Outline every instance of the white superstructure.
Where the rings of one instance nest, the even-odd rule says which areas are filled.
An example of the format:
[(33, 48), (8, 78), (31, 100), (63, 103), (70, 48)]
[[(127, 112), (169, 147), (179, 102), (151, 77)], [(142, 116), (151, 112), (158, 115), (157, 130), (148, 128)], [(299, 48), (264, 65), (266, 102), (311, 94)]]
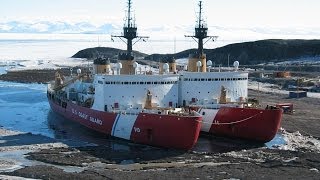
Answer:
[[(246, 101), (248, 93), (247, 91), (248, 77), (248, 73), (236, 71), (230, 72), (192, 72), (182, 71), (177, 73), (159, 74), (139, 74), (133, 75), (119, 74), (111, 75), (106, 73), (94, 75), (94, 79), (91, 83), (84, 81), (78, 80), (71, 85), (67, 86), (69, 99), (73, 92), (77, 92), (77, 100), (84, 103), (88, 99), (93, 99), (92, 105), (92, 109), (109, 112), (121, 110), (129, 111), (134, 113), (138, 112), (147, 107), (152, 108), (172, 108), (191, 106), (200, 106), (208, 108), (219, 109), (219, 107), (226, 105), (231, 106)], [(149, 97), (150, 104), (147, 103)]]
[(98, 110), (111, 111), (117, 109), (123, 110), (130, 109), (134, 110), (135, 109), (140, 110), (145, 107), (147, 98), (148, 91), (152, 96), (152, 107), (178, 107), (178, 97), (179, 79), (179, 75), (96, 75), (94, 80), (96, 97), (92, 108)]
[(222, 87), (224, 87), (226, 92), (226, 98), (227, 102), (239, 102), (243, 101), (247, 98), (247, 94), (248, 72), (182, 72), (180, 76), (180, 99), (179, 104), (183, 104), (187, 105), (194, 104), (202, 105), (209, 104), (216, 104), (220, 102), (221, 92)]

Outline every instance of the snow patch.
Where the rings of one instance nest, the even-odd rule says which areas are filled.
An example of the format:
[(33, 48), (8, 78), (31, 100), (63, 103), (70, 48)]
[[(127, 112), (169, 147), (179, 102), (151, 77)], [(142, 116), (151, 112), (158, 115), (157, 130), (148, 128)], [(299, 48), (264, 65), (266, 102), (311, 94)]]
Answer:
[[(289, 91), (279, 89), (279, 87), (277, 87), (273, 84), (267, 83), (263, 83), (255, 81), (249, 81), (248, 84), (248, 89), (264, 92), (279, 94), (288, 94), (289, 96)], [(307, 95), (309, 97), (316, 98), (320, 98), (320, 93), (318, 93), (308, 92)]]
[(311, 136), (304, 136), (298, 131), (291, 133), (288, 132), (283, 129), (281, 129), (283, 135), (286, 142), (287, 142), (285, 145), (281, 145), (277, 148), (283, 150), (297, 151), (300, 149), (306, 149), (320, 153), (320, 141), (317, 139)]
[(56, 58), (58, 59), (50, 60), (30, 60), (20, 61), (16, 61), (16, 66), (11, 68), (7, 70), (8, 72), (11, 71), (30, 70), (34, 70), (51, 69), (55, 70), (56, 69), (72, 67), (79, 66), (86, 66), (92, 64), (92, 62), (88, 62), (86, 59), (72, 58)]

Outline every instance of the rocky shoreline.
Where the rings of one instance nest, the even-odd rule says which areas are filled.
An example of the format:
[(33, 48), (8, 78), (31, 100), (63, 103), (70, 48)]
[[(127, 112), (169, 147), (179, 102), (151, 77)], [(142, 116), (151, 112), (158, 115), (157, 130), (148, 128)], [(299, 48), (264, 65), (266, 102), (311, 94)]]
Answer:
[[(281, 102), (294, 102), (294, 115), (284, 114), (280, 132), (288, 144), (268, 148), (263, 145), (248, 143), (244, 141), (218, 137), (202, 136), (214, 144), (219, 144), (230, 148), (213, 150), (206, 152), (195, 150), (187, 152), (136, 145), (132, 145), (129, 150), (115, 148), (114, 145), (73, 147), (49, 138), (38, 135), (14, 132), (0, 128), (0, 178), (7, 179), (18, 177), (41, 179), (315, 179), (319, 178), (320, 162), (320, 118), (320, 112), (316, 109), (320, 107), (319, 99), (310, 98), (288, 99), (286, 95), (259, 92), (250, 90), (248, 96), (258, 98), (264, 107), (267, 104), (275, 104)], [(46, 83), (54, 78), (54, 70), (29, 70), (13, 72), (0, 76), (0, 80), (30, 83)], [(25, 165), (11, 159), (5, 154), (10, 152), (21, 153), (31, 165)], [(64, 73), (69, 74), (70, 72), (67, 68)], [(18, 139), (15, 144), (8, 143)], [(121, 141), (119, 142), (127, 145), (127, 141)], [(17, 165), (21, 166), (14, 169)]]
[[(66, 76), (69, 75), (70, 75), (70, 69), (68, 68), (62, 68), (57, 70), (49, 69), (29, 70), (14, 70), (9, 71), (5, 74), (1, 74), (0, 76), (0, 80), (7, 81), (9, 81), (21, 83), (47, 83), (50, 81), (54, 80), (55, 74), (57, 71), (61, 74)], [(74, 68), (73, 73), (76, 73), (76, 69), (78, 68)]]

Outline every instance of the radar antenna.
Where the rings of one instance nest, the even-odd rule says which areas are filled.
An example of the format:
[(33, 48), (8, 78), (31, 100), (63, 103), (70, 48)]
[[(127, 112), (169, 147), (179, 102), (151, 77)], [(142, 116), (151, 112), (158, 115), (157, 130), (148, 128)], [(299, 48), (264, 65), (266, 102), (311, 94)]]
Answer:
[[(120, 38), (123, 42), (127, 44), (127, 55), (131, 60), (132, 54), (132, 48), (134, 44), (141, 40), (146, 41), (147, 38), (150, 38), (147, 36), (137, 36), (137, 27), (135, 23), (135, 18), (133, 18), (132, 13), (132, 9), (131, 11), (132, 4), (131, 0), (128, 0), (128, 10), (126, 16), (125, 23), (123, 29), (123, 35), (119, 36), (113, 35), (111, 35), (111, 40), (114, 41), (114, 37)], [(134, 39), (137, 39), (134, 43), (133, 42)], [(127, 41), (123, 40), (126, 39)]]
[[(194, 39), (198, 44), (198, 52), (197, 52), (199, 57), (200, 57), (204, 54), (203, 49), (203, 45), (207, 43), (210, 39), (211, 40), (215, 41), (218, 37), (218, 36), (207, 36), (208, 28), (204, 20), (203, 21), (202, 12), (203, 8), (202, 5), (202, 1), (199, 1), (199, 15), (195, 29), (195, 34), (191, 36), (192, 35), (185, 35), (185, 37), (190, 37)], [(204, 42), (203, 41), (204, 39), (208, 39)]]

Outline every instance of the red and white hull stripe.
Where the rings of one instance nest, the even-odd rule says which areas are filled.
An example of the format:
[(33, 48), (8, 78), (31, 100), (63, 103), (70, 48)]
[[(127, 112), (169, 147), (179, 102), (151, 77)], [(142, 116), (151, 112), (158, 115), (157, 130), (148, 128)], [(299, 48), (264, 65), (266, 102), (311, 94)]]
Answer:
[(200, 132), (202, 120), (202, 116), (191, 116), (163, 115), (146, 113), (132, 114), (123, 114), (99, 111), (79, 106), (70, 102), (64, 108), (56, 103), (49, 99), (49, 102), (52, 110), (62, 115), (66, 118), (77, 122), (89, 128), (105, 134), (139, 143), (168, 148), (184, 149), (185, 150), (191, 149), (197, 141)]
[(255, 140), (265, 142), (272, 140), (275, 136), (277, 132), (280, 127), (282, 116), (282, 109), (265, 109), (242, 108), (228, 107), (222, 107), (219, 109), (199, 109), (199, 113), (203, 116), (203, 123), (201, 131), (221, 136), (225, 136)]
[(138, 115), (127, 115), (117, 114), (116, 118), (113, 124), (111, 135), (112, 136), (128, 140), (130, 140), (131, 135), (132, 133), (133, 128), (134, 130), (134, 125), (137, 119)]

